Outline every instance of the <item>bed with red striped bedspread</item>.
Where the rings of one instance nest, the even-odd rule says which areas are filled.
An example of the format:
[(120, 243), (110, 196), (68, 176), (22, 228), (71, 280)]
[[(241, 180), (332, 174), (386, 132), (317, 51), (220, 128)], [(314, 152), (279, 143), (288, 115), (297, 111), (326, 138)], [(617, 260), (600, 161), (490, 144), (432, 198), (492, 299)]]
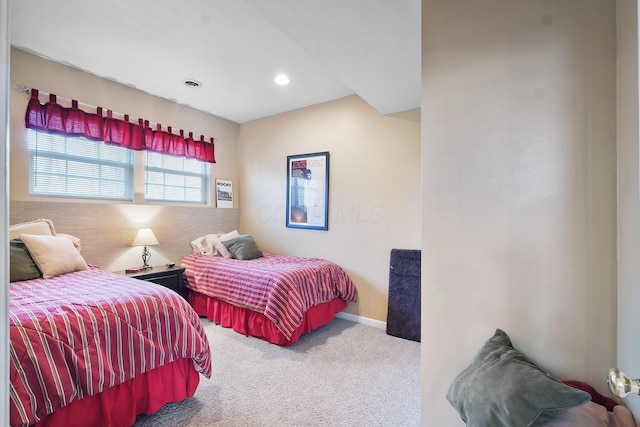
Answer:
[(10, 283), (10, 426), (26, 426), (38, 421), (54, 411), (86, 396), (92, 396), (153, 369), (183, 358), (191, 359), (195, 369), (206, 377), (211, 375), (210, 349), (201, 321), (186, 301), (176, 293), (156, 284), (114, 274), (93, 266), (88, 270), (66, 274), (49, 279), (40, 279)]
[(186, 268), (185, 274), (188, 288), (202, 294), (214, 297), (231, 304), (263, 313), (266, 318), (273, 322), (281, 333), (289, 339), (302, 321), (305, 312), (310, 308), (337, 298), (349, 301), (356, 301), (357, 295), (356, 287), (345, 271), (337, 264), (324, 259), (299, 257), (263, 252), (263, 257), (251, 260), (240, 260), (195, 253), (184, 256), (180, 264)]

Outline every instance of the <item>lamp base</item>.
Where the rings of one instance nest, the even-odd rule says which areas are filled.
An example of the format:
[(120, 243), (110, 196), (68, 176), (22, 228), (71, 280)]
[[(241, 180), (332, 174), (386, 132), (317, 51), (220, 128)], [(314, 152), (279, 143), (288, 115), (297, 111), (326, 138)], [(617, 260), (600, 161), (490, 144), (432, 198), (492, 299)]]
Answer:
[(142, 254), (143, 266), (141, 267), (145, 270), (152, 269), (152, 266), (151, 266), (147, 263), (151, 256), (151, 254), (147, 246), (144, 246), (144, 248)]

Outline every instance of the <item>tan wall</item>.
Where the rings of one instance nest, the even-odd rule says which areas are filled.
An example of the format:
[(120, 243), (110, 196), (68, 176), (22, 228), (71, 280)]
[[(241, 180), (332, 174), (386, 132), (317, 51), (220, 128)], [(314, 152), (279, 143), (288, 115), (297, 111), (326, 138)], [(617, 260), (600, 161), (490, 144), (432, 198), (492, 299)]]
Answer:
[[(637, 0), (618, 0), (616, 4), (617, 8), (618, 71), (617, 80), (617, 133), (618, 197), (618, 332), (618, 367), (633, 378), (640, 376), (640, 335), (637, 331), (638, 317), (637, 303), (640, 299), (640, 221), (640, 159), (639, 94), (638, 9)], [(629, 395), (625, 400), (625, 405), (632, 409), (636, 420), (640, 420), (640, 399), (634, 395)]]
[[(9, 38), (10, 34), (9, 27), (9, 0), (0, 0), (0, 134), (0, 146), (4, 148), (0, 154), (0, 185), (6, 189), (8, 184), (9, 159), (7, 153), (8, 139), (7, 128), (9, 124), (9, 116), (8, 112), (9, 98), (8, 94), (10, 69), (9, 65), (10, 53)], [(0, 268), (3, 272), (2, 283), (0, 287), (0, 425), (9, 425), (10, 400), (8, 383), (9, 373), (9, 309), (8, 286), (6, 285), (9, 281), (9, 257), (6, 246), (0, 252)], [(0, 239), (6, 239), (8, 235), (8, 196), (5, 189), (0, 207)]]
[[(346, 312), (386, 322), (387, 307), (389, 257), (391, 248), (420, 249), (420, 136), (419, 110), (413, 110), (390, 117), (381, 116), (359, 98), (355, 96), (255, 121), (241, 125), (239, 142), (241, 203), (241, 229), (254, 235), (259, 245), (268, 251), (329, 259), (338, 263), (350, 274), (358, 289), (358, 302), (349, 306)], [(286, 172), (287, 155), (330, 151), (329, 231), (292, 229), (285, 227)]]
[[(181, 256), (190, 250), (189, 242), (196, 237), (209, 233), (229, 231), (239, 226), (238, 198), (234, 197), (234, 209), (228, 210), (215, 208), (214, 178), (225, 178), (237, 182), (237, 142), (239, 125), (140, 91), (16, 49), (11, 49), (10, 145), (10, 198), (12, 205), (10, 223), (50, 216), (59, 231), (76, 235), (83, 240), (83, 253), (87, 260), (109, 270), (120, 270), (141, 264), (140, 250), (129, 246), (138, 228), (152, 227), (160, 242), (160, 246), (152, 247), (152, 263), (178, 262)], [(132, 203), (122, 202), (115, 203), (88, 200), (43, 198), (30, 197), (28, 188), (29, 168), (24, 116), (29, 96), (15, 89), (20, 84), (91, 105), (97, 105), (136, 118), (140, 117), (166, 126), (215, 138), (216, 164), (211, 165), (212, 204), (208, 206), (188, 204), (162, 203), (148, 204), (144, 202), (144, 169), (142, 152), (136, 153), (135, 199)], [(236, 185), (233, 192), (238, 193)]]
[(498, 327), (507, 331), (515, 346), (555, 376), (585, 381), (607, 394), (606, 373), (616, 362), (616, 145), (615, 122), (616, 60), (615, 3), (608, 0), (571, 0), (547, 2), (528, 2), (508, 0), (450, 1), (424, 0), (422, 29), (423, 81), (422, 118), (423, 299), (422, 306), (422, 426), (460, 426), (464, 424), (444, 397), (455, 376), (470, 364), (477, 351)]
[[(211, 168), (212, 185), (215, 178), (237, 180), (237, 141), (239, 126), (231, 122), (155, 96), (150, 95), (135, 89), (25, 52), (14, 48), (11, 52), (11, 130), (11, 200), (38, 200), (29, 196), (28, 181), (28, 152), (24, 122), (24, 116), (29, 96), (16, 90), (16, 86), (21, 84), (66, 98), (76, 99), (82, 103), (98, 106), (124, 114), (129, 114), (132, 121), (142, 118), (171, 127), (176, 131), (180, 129), (199, 135), (215, 138), (216, 163)], [(144, 203), (144, 181), (143, 174), (137, 173), (135, 185), (135, 203)], [(137, 156), (138, 165), (142, 165), (142, 151)], [(143, 166), (136, 168), (136, 172), (142, 172)], [(215, 207), (215, 197), (211, 200)], [(238, 207), (236, 198), (234, 207)], [(182, 84), (178, 80), (174, 84)], [(66, 101), (59, 99), (61, 104)]]

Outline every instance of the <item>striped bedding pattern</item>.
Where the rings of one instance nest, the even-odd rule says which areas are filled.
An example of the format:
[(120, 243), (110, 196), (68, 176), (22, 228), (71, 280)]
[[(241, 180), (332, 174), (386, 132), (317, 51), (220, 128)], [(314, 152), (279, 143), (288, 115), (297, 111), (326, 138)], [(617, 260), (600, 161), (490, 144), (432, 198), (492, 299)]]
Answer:
[(315, 258), (304, 258), (263, 252), (263, 257), (252, 260), (240, 260), (195, 253), (184, 256), (180, 264), (186, 268), (187, 287), (199, 293), (217, 298), (231, 304), (261, 312), (271, 321), (286, 338), (290, 340), (293, 333), (302, 322), (304, 313), (310, 308), (318, 304), (328, 302), (337, 297), (349, 301), (356, 301), (357, 293), (355, 286), (347, 274), (339, 265), (327, 260)]
[(177, 294), (159, 285), (114, 274), (92, 266), (90, 270), (71, 273), (47, 279), (10, 283), (10, 423), (12, 427), (33, 424), (54, 411), (86, 396), (94, 395), (143, 373), (181, 358), (192, 358), (195, 369), (208, 378), (212, 374), (209, 345), (199, 318), (186, 301)]

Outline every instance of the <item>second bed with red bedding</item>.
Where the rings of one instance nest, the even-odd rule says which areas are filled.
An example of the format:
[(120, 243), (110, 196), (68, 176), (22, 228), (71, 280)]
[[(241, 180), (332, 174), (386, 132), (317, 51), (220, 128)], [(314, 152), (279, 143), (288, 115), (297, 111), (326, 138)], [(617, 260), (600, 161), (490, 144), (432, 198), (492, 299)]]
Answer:
[(196, 253), (189, 254), (182, 259), (181, 265), (186, 268), (185, 275), (190, 292), (189, 299), (197, 313), (244, 334), (260, 337), (279, 345), (287, 345), (295, 343), (299, 336), (333, 320), (335, 314), (345, 308), (348, 301), (356, 301), (357, 293), (355, 286), (345, 271), (337, 264), (324, 259), (298, 257), (264, 252), (262, 257), (250, 260), (241, 260)]

